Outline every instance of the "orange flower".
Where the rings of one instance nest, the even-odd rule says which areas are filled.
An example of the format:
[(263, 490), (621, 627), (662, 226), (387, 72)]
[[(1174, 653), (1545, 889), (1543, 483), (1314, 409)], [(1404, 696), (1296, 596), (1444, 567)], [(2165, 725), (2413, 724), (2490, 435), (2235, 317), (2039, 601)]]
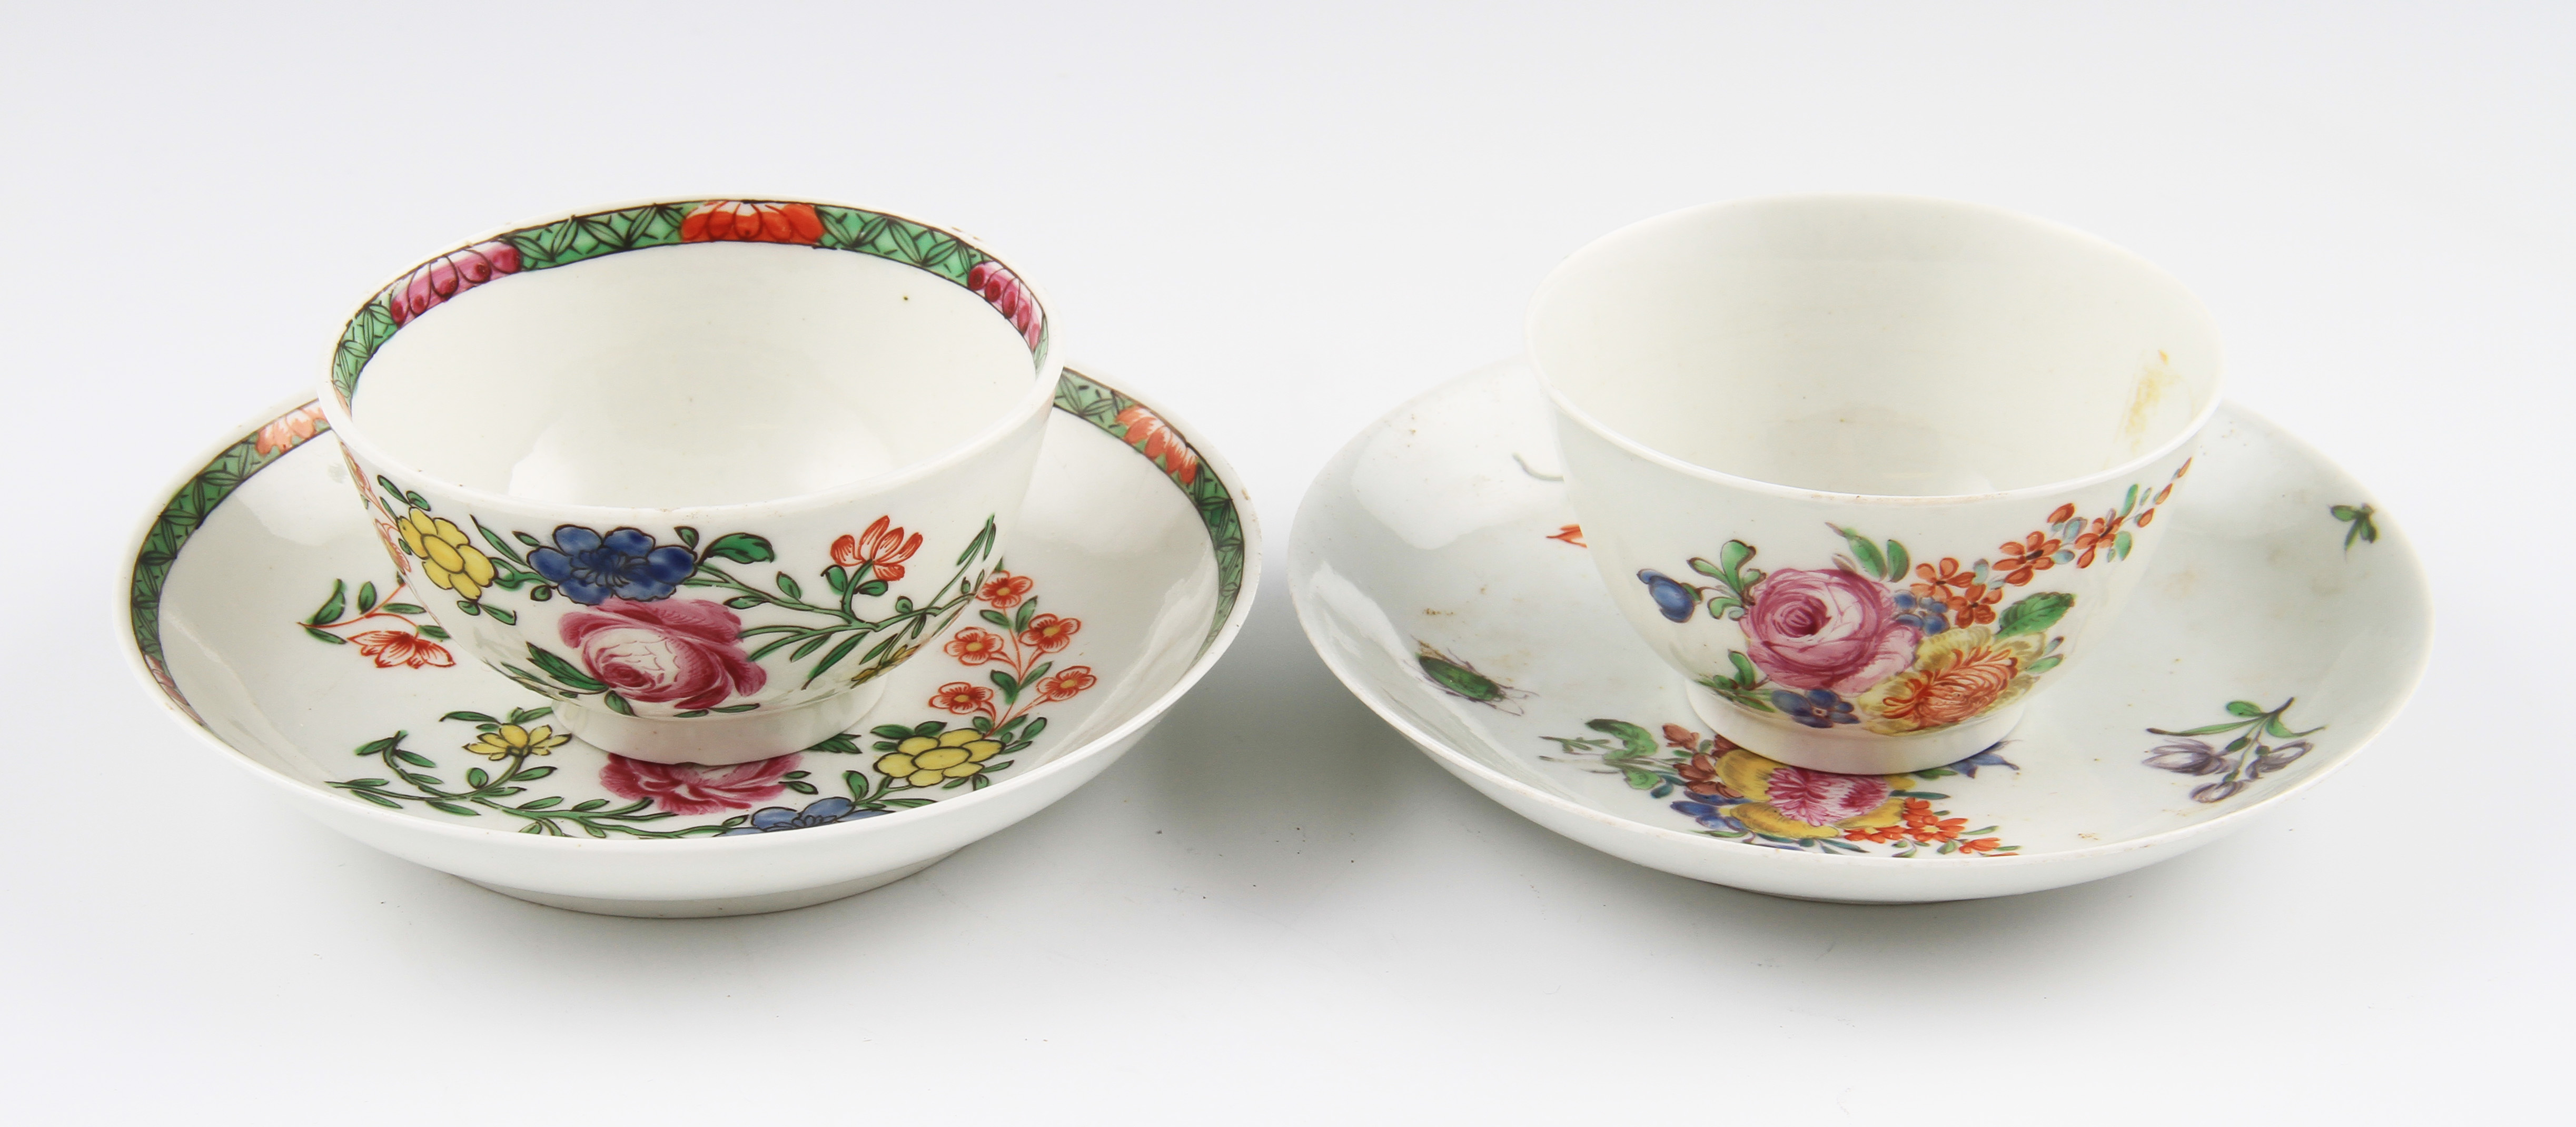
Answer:
[(1978, 855), (1987, 854), (2000, 845), (2000, 838), (1986, 837), (1958, 843), (1957, 850), (1960, 854)]
[(323, 411), (318, 402), (300, 408), (266, 424), (258, 433), (255, 443), (256, 452), (263, 456), (281, 453), (292, 448), (313, 437), (322, 423)]
[(977, 597), (999, 610), (1009, 610), (1019, 605), (1034, 586), (1034, 580), (1029, 577), (1014, 575), (1006, 571), (995, 571), (979, 590)]
[(2046, 537), (2043, 533), (2033, 532), (2020, 542), (2007, 542), (2000, 547), (2001, 554), (1992, 566), (1993, 573), (2004, 575), (2003, 583), (2017, 586), (2029, 583), (2036, 571), (2048, 570), (2056, 565), (2053, 556), (2062, 546), (2062, 540)]
[(1003, 637), (981, 629), (971, 627), (959, 631), (944, 645), (944, 651), (965, 665), (973, 665), (1004, 659), (1006, 641)]
[(681, 242), (744, 241), (816, 245), (823, 233), (823, 225), (812, 204), (710, 200), (700, 203), (681, 223)]
[(1905, 828), (1900, 825), (1874, 828), (1860, 828), (1847, 830), (1844, 835), (1844, 841), (1883, 843), (1904, 839), (1908, 836)]
[(1676, 748), (1687, 750), (1695, 749), (1698, 745), (1698, 734), (1694, 731), (1675, 724), (1668, 723), (1663, 726), (1662, 732), (1667, 743)]
[(2095, 561), (2097, 553), (2113, 546), (2126, 518), (2115, 512), (2101, 518), (2095, 518), (2084, 532), (2077, 534), (2072, 546), (2081, 553), (2075, 562), (2079, 568), (2088, 567)]
[(1081, 627), (1080, 619), (1063, 618), (1053, 614), (1039, 614), (1019, 636), (1019, 641), (1044, 653), (1052, 653), (1065, 649)]
[(1911, 585), (1910, 590), (1919, 598), (1940, 598), (1947, 602), (1950, 597), (1946, 589), (1953, 587), (1964, 589), (1976, 582), (1973, 571), (1963, 570), (1958, 559), (1946, 557), (1938, 561), (1938, 570), (1930, 563), (1918, 564), (1914, 571), (1922, 581)]
[(401, 665), (416, 669), (427, 667), (451, 667), (455, 661), (445, 648), (417, 634), (390, 630), (378, 630), (353, 635), (348, 640), (357, 646), (361, 653), (372, 658), (379, 669)]
[(845, 567), (873, 566), (872, 577), (890, 582), (901, 580), (907, 572), (901, 563), (912, 556), (924, 542), (921, 535), (912, 533), (907, 540), (906, 530), (899, 526), (890, 527), (890, 517), (880, 516), (856, 537), (844, 534), (831, 545), (831, 554), (836, 564)]
[(1902, 672), (1885, 695), (1880, 711), (1887, 719), (1912, 722), (1918, 729), (1950, 725), (1977, 715), (2003, 693), (2018, 672), (2019, 661), (2012, 653), (1995, 646), (1972, 646), (1945, 653), (1926, 667)]
[(2156, 510), (2151, 507), (2138, 512), (2135, 522), (2136, 526), (2142, 528), (2151, 524)]
[(1994, 607), (2004, 594), (2001, 587), (1990, 588), (1972, 581), (1960, 592), (1946, 600), (1952, 611), (1954, 625), (1963, 627), (1993, 622), (1997, 616)]
[(1560, 541), (1578, 547), (1587, 547), (1580, 524), (1568, 524), (1561, 527), (1558, 533), (1546, 537), (1546, 539)]
[(1037, 692), (1042, 699), (1053, 702), (1066, 700), (1098, 684), (1097, 678), (1087, 666), (1073, 666), (1052, 675), (1041, 678), (1036, 685)]
[(2053, 525), (2065, 522), (2072, 517), (2075, 511), (2075, 507), (2072, 502), (2063, 504), (2051, 513), (2047, 521), (2048, 524)]
[(942, 686), (929, 700), (929, 704), (957, 714), (988, 710), (992, 697), (992, 690), (964, 682), (953, 682)]
[[(1736, 793), (1724, 783), (1718, 756), (1703, 752), (1695, 752), (1687, 763), (1677, 765), (1676, 773), (1683, 779), (1687, 790), (1696, 795), (1738, 797)], [(1667, 725), (1668, 732), (1675, 726)]]
[(1193, 484), (1199, 467), (1198, 457), (1194, 450), (1156, 414), (1141, 406), (1131, 406), (1116, 416), (1115, 422), (1123, 428), (1122, 434), (1128, 443), (1135, 446), (1150, 459), (1158, 459), (1166, 472), (1183, 486)]

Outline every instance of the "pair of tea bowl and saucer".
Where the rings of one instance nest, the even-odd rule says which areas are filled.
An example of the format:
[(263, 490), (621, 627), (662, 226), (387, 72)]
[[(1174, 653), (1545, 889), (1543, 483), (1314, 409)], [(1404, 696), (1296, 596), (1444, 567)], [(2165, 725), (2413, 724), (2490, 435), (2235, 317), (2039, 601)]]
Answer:
[(2283, 429), (2218, 397), (2218, 344), (2199, 303), (2163, 272), (2092, 237), (1992, 209), (1886, 197), (1808, 197), (1714, 205), (1645, 222), (1579, 251), (1540, 288), (1524, 355), (1445, 383), (1379, 419), (1332, 458), (1300, 505), (1287, 567), (1299, 618), (1320, 656), (1352, 692), (1447, 771), (1514, 812), (1589, 847), (1653, 869), (1777, 896), (1852, 903), (1910, 903), (2014, 895), (2115, 876), (2213, 841), (2337, 771), (2396, 716), (2422, 673), (2431, 635), (2430, 593), (2416, 554), (2358, 483)]
[[(1063, 798), (1129, 750), (1231, 644), (1258, 586), (1257, 523), (1232, 468), (1162, 404), (1054, 359), (1057, 327), (1039, 290), (971, 237), (896, 215), (834, 204), (712, 198), (571, 213), (471, 240), (395, 278), (350, 317), (318, 395), (289, 397), (193, 459), (136, 537), (124, 640), (137, 673), (201, 743), (324, 824), (385, 851), (524, 900), (597, 913), (666, 917), (748, 914), (813, 905), (894, 882)], [(1432, 390), (1353, 438), (1308, 491), (1293, 536), (1290, 583), (1307, 636), (1346, 686), (1446, 769), (1515, 812), (1612, 856), (1702, 880), (1793, 898), (1888, 903), (2010, 895), (2118, 874), (2210, 840), (2347, 763), (2404, 702), (2427, 652), (2430, 606), (2413, 552), (2351, 479), (2288, 434), (2218, 399), (2218, 344), (2197, 301), (2163, 273), (2096, 239), (1991, 209), (1885, 197), (1804, 197), (1697, 208), (1618, 232), (1567, 260), (1533, 306), (1530, 353)]]
[(196, 457), (136, 539), (124, 645), (154, 692), (204, 744), (325, 825), (387, 852), (530, 902), (652, 918), (748, 914), (822, 903), (898, 880), (1063, 798), (1130, 749), (1232, 643), (1259, 584), (1256, 517), (1224, 458), (1160, 404), (1051, 358), (1056, 330), (1042, 297), (1005, 262), (959, 233), (864, 208), (789, 201), (689, 200), (599, 209), (500, 231), (430, 259), (374, 294), (348, 322), (322, 390), (282, 401)]

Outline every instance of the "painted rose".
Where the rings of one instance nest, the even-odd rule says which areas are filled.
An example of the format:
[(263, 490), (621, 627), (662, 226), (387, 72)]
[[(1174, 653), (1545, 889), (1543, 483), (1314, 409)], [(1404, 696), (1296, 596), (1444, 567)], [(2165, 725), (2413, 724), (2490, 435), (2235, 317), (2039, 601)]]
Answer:
[(599, 777), (603, 789), (629, 800), (651, 800), (658, 808), (682, 815), (704, 815), (731, 809), (747, 809), (785, 793), (784, 777), (797, 766), (802, 753), (793, 753), (750, 763), (714, 767), (689, 764), (656, 764), (611, 754)]
[(1690, 793), (1718, 797), (1718, 802), (1676, 801), (1671, 807), (1711, 828), (1748, 829), (1777, 838), (1802, 839), (1840, 838), (1852, 832), (1902, 824), (1905, 806), (1897, 791), (1908, 789), (1915, 780), (1911, 775), (1849, 775), (1797, 768), (1737, 747), (1716, 758), (1713, 771), (1701, 766), (1700, 771), (1715, 777), (1704, 782), (1694, 781)]
[(646, 603), (611, 597), (597, 609), (575, 612), (564, 617), (558, 630), (565, 645), (577, 648), (586, 671), (630, 702), (672, 705), (684, 711), (716, 707), (735, 697), (758, 693), (766, 684), (766, 672), (751, 662), (738, 642), (741, 621), (729, 608), (710, 600), (675, 599)]
[(1752, 603), (1741, 622), (1747, 638), (1746, 656), (1773, 682), (1798, 689), (1827, 689), (1843, 695), (1857, 694), (1912, 664), (1919, 633), (1900, 620), (1888, 590), (1872, 580), (1839, 570), (1780, 569), (1750, 588)]
[(402, 325), (458, 294), (502, 276), (513, 274), (523, 268), (519, 250), (507, 241), (492, 240), (443, 255), (419, 267), (385, 291), (389, 313), (397, 325)]

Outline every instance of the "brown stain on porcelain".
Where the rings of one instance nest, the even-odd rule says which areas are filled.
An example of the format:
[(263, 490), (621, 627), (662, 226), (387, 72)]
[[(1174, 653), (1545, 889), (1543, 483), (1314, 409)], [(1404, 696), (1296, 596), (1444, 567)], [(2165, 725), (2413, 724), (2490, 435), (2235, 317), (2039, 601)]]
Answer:
[(2170, 369), (2170, 358), (2168, 352), (2158, 351), (2159, 363), (2142, 369), (2133, 385), (2131, 401), (2123, 416), (2119, 433), (2132, 450), (2143, 444), (2158, 407), (2169, 393), (2181, 385), (2181, 379)]

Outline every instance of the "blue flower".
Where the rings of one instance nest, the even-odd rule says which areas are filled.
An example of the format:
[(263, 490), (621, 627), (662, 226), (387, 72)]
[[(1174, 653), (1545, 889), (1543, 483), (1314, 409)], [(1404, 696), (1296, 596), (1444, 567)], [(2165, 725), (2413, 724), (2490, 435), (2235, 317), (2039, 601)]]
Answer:
[(634, 528), (618, 528), (603, 536), (590, 528), (566, 524), (554, 529), (553, 546), (536, 548), (528, 554), (529, 566), (573, 601), (596, 606), (612, 596), (640, 602), (660, 600), (671, 595), (679, 582), (695, 572), (696, 558), (688, 548), (677, 546), (656, 547), (653, 537)]
[(1780, 711), (1802, 725), (1825, 730), (1835, 724), (1850, 724), (1858, 722), (1853, 706), (1831, 691), (1819, 688), (1800, 693), (1776, 689), (1771, 693), (1771, 701)]
[(2001, 766), (2018, 771), (2018, 766), (2003, 758), (1997, 751), (2003, 744), (1999, 742), (1969, 757), (1947, 765), (1948, 769), (1973, 778), (1978, 768), (1985, 766)]
[(1919, 598), (1909, 592), (1899, 592), (1893, 596), (1894, 605), (1900, 613), (1895, 616), (1895, 621), (1913, 626), (1926, 637), (1942, 633), (1948, 629), (1946, 617), (1948, 607), (1943, 600), (1936, 598)]
[(1698, 593), (1696, 589), (1681, 583), (1653, 569), (1643, 569), (1638, 574), (1638, 579), (1646, 585), (1661, 614), (1670, 621), (1677, 623), (1688, 622), (1698, 605)]
[(723, 831), (719, 836), (736, 836), (806, 828), (885, 815), (892, 811), (877, 809), (856, 809), (851, 798), (833, 797), (819, 800), (798, 811), (782, 807), (762, 808), (751, 815), (748, 824)]
[(1745, 824), (1725, 814), (1726, 806), (1696, 801), (1678, 801), (1670, 804), (1672, 809), (1692, 818), (1701, 826), (1707, 829), (1742, 833), (1746, 831)]

